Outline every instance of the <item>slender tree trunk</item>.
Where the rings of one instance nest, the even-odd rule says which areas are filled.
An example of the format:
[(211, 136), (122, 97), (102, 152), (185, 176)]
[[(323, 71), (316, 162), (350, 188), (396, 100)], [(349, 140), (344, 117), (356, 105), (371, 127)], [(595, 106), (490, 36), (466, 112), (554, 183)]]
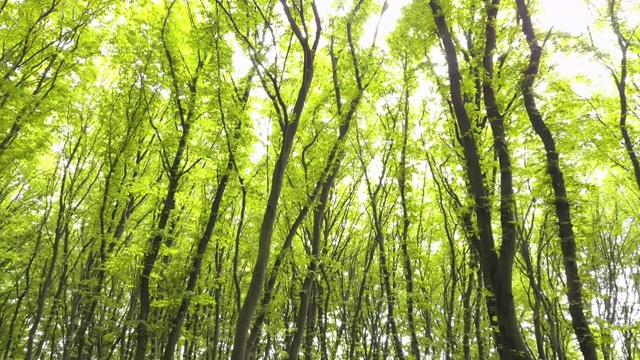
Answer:
[[(415, 360), (420, 360), (420, 349), (416, 331), (414, 315), (414, 295), (413, 272), (411, 260), (408, 248), (409, 228), (410, 224), (409, 215), (407, 207), (407, 194), (406, 177), (407, 173), (406, 156), (408, 142), (410, 109), (409, 104), (409, 99), (410, 95), (408, 83), (409, 79), (405, 78), (404, 109), (403, 117), (404, 119), (402, 144), (400, 166), (400, 174), (398, 181), (401, 199), (402, 213), (402, 223), (401, 246), (403, 256), (404, 274), (407, 294), (406, 298), (407, 314), (407, 318), (411, 341), (411, 351)], [(403, 64), (405, 76), (408, 76), (407, 71), (407, 65), (408, 61), (406, 58)]]
[(387, 260), (385, 243), (385, 239), (381, 223), (381, 214), (378, 212), (375, 197), (372, 197), (371, 206), (372, 204), (372, 214), (374, 218), (375, 236), (378, 247), (379, 263), (382, 276), (382, 285), (386, 296), (387, 310), (387, 321), (390, 331), (395, 351), (395, 357), (400, 360), (404, 359), (401, 340), (400, 339), (397, 327), (395, 316), (396, 297), (391, 286), (391, 272)]
[[(13, 347), (12, 343), (15, 331), (17, 318), (18, 318), (22, 302), (30, 290), (31, 280), (31, 269), (41, 247), (43, 232), (50, 214), (51, 208), (51, 203), (47, 201), (47, 203), (42, 220), (38, 229), (33, 252), (30, 258), (25, 271), (25, 287), (21, 293), (18, 296), (15, 307), (14, 313), (11, 320), (9, 329), (8, 338), (5, 349), (4, 356), (5, 360), (10, 359), (13, 351)], [(16, 289), (18, 289), (18, 283), (16, 283)]]
[(626, 89), (627, 85), (628, 63), (627, 54), (630, 44), (630, 40), (626, 39), (622, 34), (616, 8), (618, 4), (616, 0), (608, 0), (608, 11), (610, 24), (616, 37), (619, 48), (621, 52), (620, 69), (619, 75), (612, 71), (612, 75), (614, 79), (619, 96), (620, 109), (619, 120), (619, 126), (623, 137), (625, 149), (632, 164), (635, 178), (637, 186), (640, 188), (640, 163), (637, 156), (632, 139), (627, 126), (627, 116), (629, 108)]
[(364, 268), (363, 277), (358, 290), (358, 294), (356, 298), (356, 304), (354, 313), (350, 320), (351, 324), (350, 325), (351, 329), (349, 338), (350, 338), (348, 355), (348, 359), (354, 359), (356, 348), (358, 341), (358, 326), (361, 316), (362, 308), (362, 304), (365, 298), (365, 292), (367, 284), (367, 279), (370, 268), (373, 261), (373, 257), (376, 249), (375, 242), (368, 247)]
[[(97, 283), (91, 290), (91, 297), (88, 308), (81, 312), (82, 314), (79, 326), (74, 337), (74, 342), (76, 350), (76, 359), (81, 360), (85, 359), (85, 348), (86, 334), (90, 326), (93, 321), (98, 304), (98, 296), (102, 290), (106, 274), (104, 267), (107, 258), (112, 251), (116, 243), (121, 239), (124, 234), (127, 221), (134, 208), (135, 198), (131, 193), (128, 198), (113, 235), (113, 241), (108, 247), (106, 239), (108, 235), (105, 233), (101, 234), (100, 253), (100, 258), (99, 263), (94, 266), (98, 268), (97, 279)], [(100, 216), (103, 218), (107, 200), (106, 197), (108, 186), (105, 186), (105, 197), (102, 207)], [(103, 221), (101, 219), (101, 228), (104, 228)], [(93, 271), (90, 268), (89, 272)]]
[[(221, 255), (216, 255), (216, 278), (218, 283), (214, 291), (214, 299), (215, 303), (214, 308), (214, 327), (213, 332), (212, 345), (207, 346), (207, 355), (210, 351), (211, 355), (211, 359), (217, 359), (221, 327), (221, 314), (222, 310), (221, 301), (222, 288), (221, 284), (222, 280), (221, 278), (222, 268), (222, 259)], [(217, 249), (216, 252), (217, 253), (221, 250)]]
[(483, 282), (482, 273), (480, 269), (478, 269), (476, 278), (477, 278), (474, 321), (475, 327), (475, 335), (477, 346), (478, 360), (483, 360), (486, 358), (485, 343), (485, 338), (483, 334), (481, 303), (482, 301), (482, 292), (484, 288)]
[(138, 320), (138, 325), (136, 329), (137, 339), (135, 354), (135, 360), (145, 360), (147, 356), (146, 351), (149, 338), (149, 317), (151, 301), (150, 290), (150, 277), (159, 253), (160, 248), (165, 238), (165, 233), (172, 211), (175, 207), (175, 199), (184, 171), (183, 158), (187, 149), (187, 145), (194, 116), (194, 109), (198, 85), (198, 76), (205, 62), (199, 61), (190, 80), (186, 84), (189, 90), (188, 95), (184, 94), (178, 79), (177, 71), (175, 67), (175, 61), (167, 43), (166, 37), (167, 25), (172, 9), (176, 2), (175, 0), (170, 3), (165, 16), (161, 32), (161, 39), (168, 65), (168, 72), (171, 78), (173, 86), (172, 96), (175, 103), (181, 129), (181, 133), (176, 151), (167, 172), (169, 182), (167, 192), (163, 202), (162, 208), (155, 233), (149, 240), (149, 249), (144, 253), (143, 268), (139, 281), (139, 292), (140, 306)]
[(226, 171), (222, 177), (219, 184), (213, 201), (212, 202), (208, 221), (204, 232), (198, 244), (189, 275), (187, 286), (179, 308), (172, 322), (171, 330), (164, 351), (163, 360), (173, 360), (175, 354), (175, 350), (180, 336), (183, 323), (187, 315), (187, 312), (191, 302), (191, 298), (194, 293), (201, 270), (203, 258), (216, 225), (222, 200), (233, 166), (233, 157), (230, 153), (230, 158), (227, 165)]
[(169, 171), (169, 185), (160, 215), (156, 233), (150, 240), (150, 247), (145, 254), (143, 264), (143, 270), (140, 277), (139, 290), (140, 309), (138, 319), (138, 325), (136, 330), (137, 336), (137, 343), (135, 353), (135, 360), (145, 360), (147, 357), (146, 351), (149, 338), (149, 317), (151, 301), (150, 288), (150, 276), (159, 253), (160, 248), (164, 237), (163, 233), (167, 227), (171, 212), (175, 206), (175, 197), (178, 190), (179, 182), (181, 177), (180, 168), (183, 154), (186, 149), (186, 145), (190, 126), (188, 123), (183, 123), (183, 130), (177, 150), (171, 167)]
[[(172, 326), (163, 356), (163, 360), (173, 360), (175, 353), (175, 349), (181, 333), (182, 325), (187, 315), (187, 313), (201, 270), (203, 258), (206, 251), (217, 222), (224, 193), (235, 165), (235, 146), (228, 134), (227, 141), (228, 159), (226, 169), (220, 181), (214, 198), (212, 202), (208, 221), (203, 234), (198, 244), (189, 276), (186, 290), (177, 313), (172, 322)], [(250, 96), (252, 73), (248, 76), (248, 84), (239, 101), (239, 106), (244, 110)], [(221, 121), (226, 129), (226, 118), (220, 89), (218, 89), (217, 96), (218, 104), (221, 115)], [(242, 122), (238, 121), (233, 137), (233, 141), (238, 141), (240, 138), (240, 132), (242, 128)], [(218, 41), (220, 41), (216, 36), (216, 51), (218, 66), (221, 66), (220, 51)], [(241, 217), (241, 222), (244, 217), (244, 196)], [(238, 238), (240, 233), (242, 224), (239, 225), (238, 232)], [(218, 80), (222, 82), (222, 76), (218, 75)], [(221, 266), (217, 260), (215, 266)]]
[(467, 277), (467, 282), (465, 291), (463, 294), (463, 309), (464, 313), (463, 318), (463, 356), (464, 360), (471, 360), (471, 347), (470, 343), (471, 337), (471, 330), (472, 316), (473, 314), (471, 304), (471, 300), (474, 288), (475, 287), (474, 274), (471, 270)]
[(317, 280), (312, 287), (312, 297), (307, 316), (305, 336), (304, 351), (305, 360), (312, 360), (315, 353), (313, 343), (316, 338), (317, 334), (316, 328), (318, 311), (318, 291)]
[(280, 109), (284, 117), (282, 124), (282, 143), (279, 155), (273, 171), (271, 188), (259, 233), (258, 244), (258, 254), (251, 278), (250, 285), (237, 321), (231, 360), (244, 360), (251, 322), (262, 292), (270, 257), (271, 247), (271, 241), (284, 175), (292, 149), (294, 140), (310, 88), (313, 81), (315, 52), (318, 46), (321, 29), (319, 16), (314, 1), (312, 4), (316, 26), (316, 38), (314, 43), (311, 47), (308, 39), (303, 35), (291, 12), (285, 0), (280, 0), (289, 23), (304, 51), (303, 58), (302, 81), (292, 113), (290, 121), (285, 108)]
[(69, 168), (78, 151), (83, 137), (79, 137), (74, 144), (64, 167), (61, 182), (59, 196), (59, 205), (55, 228), (51, 260), (45, 272), (45, 278), (40, 288), (37, 305), (36, 313), (31, 327), (29, 331), (25, 360), (31, 360), (34, 356), (34, 344), (37, 330), (44, 313), (48, 293), (51, 287), (59, 255), (60, 247), (60, 243), (68, 232), (69, 215), (67, 202), (68, 188), (67, 179), (69, 175)]
[(324, 183), (322, 192), (320, 196), (320, 203), (314, 210), (314, 215), (312, 239), (312, 259), (309, 265), (303, 286), (300, 292), (300, 303), (296, 320), (296, 330), (290, 347), (288, 353), (289, 360), (297, 360), (299, 355), (300, 348), (302, 344), (305, 326), (308, 315), (310, 301), (312, 300), (312, 287), (316, 277), (320, 260), (322, 227), (324, 219), (324, 215), (330, 192), (333, 187), (334, 180), (337, 175), (339, 168), (338, 164), (336, 164), (330, 178)]
[(529, 65), (525, 72), (522, 86), (525, 108), (533, 128), (543, 142), (546, 154), (547, 171), (551, 177), (555, 200), (556, 213), (559, 223), (559, 232), (567, 285), (567, 295), (569, 302), (569, 312), (571, 316), (573, 328), (578, 340), (579, 346), (585, 360), (598, 360), (594, 339), (589, 327), (589, 323), (586, 317), (584, 309), (585, 305), (582, 295), (582, 285), (578, 269), (576, 247), (564, 177), (559, 165), (559, 155), (552, 135), (538, 110), (533, 91), (533, 83), (538, 72), (542, 51), (542, 47), (538, 44), (526, 3), (522, 0), (516, 0), (519, 15), (522, 20), (522, 29), (530, 49)]
[[(299, 350), (301, 346), (310, 298), (311, 288), (315, 280), (315, 274), (319, 270), (318, 265), (320, 261), (322, 231), (324, 223), (324, 216), (329, 199), (329, 195), (333, 188), (344, 156), (343, 143), (363, 94), (364, 89), (360, 87), (357, 94), (350, 102), (349, 108), (342, 123), (339, 128), (339, 135), (333, 145), (324, 169), (319, 180), (316, 185), (316, 188), (320, 187), (319, 204), (314, 208), (313, 217), (312, 248), (312, 260), (309, 267), (307, 276), (300, 294), (300, 304), (298, 316), (296, 322), (296, 332), (294, 336), (292, 345), (289, 351), (289, 359), (293, 360), (297, 359)], [(337, 78), (337, 74), (336, 59), (331, 50), (333, 69), (334, 87), (338, 104), (342, 104)], [(341, 105), (338, 105), (338, 115), (342, 114)], [(350, 38), (350, 30), (348, 30), (348, 35)], [(355, 52), (351, 54), (355, 58)]]
[(525, 265), (526, 274), (529, 281), (529, 286), (533, 293), (533, 302), (530, 298), (530, 305), (532, 306), (533, 314), (534, 334), (536, 341), (536, 346), (538, 354), (538, 359), (542, 360), (546, 360), (546, 349), (541, 318), (542, 296), (541, 291), (537, 282), (531, 259), (531, 256), (529, 250), (529, 239), (521, 239), (520, 252)]

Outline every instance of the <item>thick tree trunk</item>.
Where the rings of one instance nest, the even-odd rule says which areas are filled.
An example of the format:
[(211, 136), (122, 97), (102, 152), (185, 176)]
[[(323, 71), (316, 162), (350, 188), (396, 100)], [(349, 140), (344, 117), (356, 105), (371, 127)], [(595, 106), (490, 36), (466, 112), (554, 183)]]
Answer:
[[(472, 125), (464, 103), (461, 83), (462, 79), (458, 62), (456, 49), (442, 7), (434, 0), (429, 1), (437, 29), (445, 51), (449, 77), (449, 86), (453, 111), (457, 121), (464, 156), (471, 194), (474, 198), (478, 232), (480, 241), (479, 249), (481, 266), (486, 287), (490, 290), (486, 297), (487, 306), (491, 315), (495, 308), (499, 332), (496, 337), (496, 344), (502, 360), (519, 359), (528, 360), (532, 359), (517, 323), (511, 285), (512, 281), (512, 269), (515, 241), (511, 241), (515, 233), (511, 233), (512, 226), (507, 219), (511, 218), (508, 205), (510, 200), (511, 183), (508, 182), (510, 173), (505, 177), (506, 183), (501, 183), (501, 218), (503, 226), (503, 244), (500, 250), (500, 258), (496, 251), (491, 224), (491, 206), (481, 167), (479, 155)], [(489, 4), (487, 9), (489, 17), (494, 16), (497, 11), (497, 4)], [(503, 155), (501, 161), (501, 173), (507, 163), (503, 162), (509, 158)], [(487, 111), (495, 115), (495, 109), (488, 107)], [(495, 98), (492, 105), (490, 101), (489, 106), (495, 106)], [(483, 92), (487, 93), (486, 85)], [(493, 29), (488, 27), (489, 33)], [(487, 92), (492, 95), (491, 89)]]
[(513, 343), (515, 348), (507, 348), (503, 351), (521, 353), (509, 355), (518, 358), (530, 358), (530, 354), (522, 336), (515, 311), (512, 289), (512, 279), (513, 265), (516, 252), (516, 222), (514, 210), (514, 198), (512, 168), (505, 130), (504, 117), (500, 112), (493, 86), (494, 82), (494, 67), (493, 58), (496, 47), (496, 34), (495, 23), (497, 16), (499, 4), (499, 0), (495, 0), (486, 3), (486, 10), (485, 47), (483, 59), (483, 65), (485, 78), (482, 84), (483, 99), (493, 135), (494, 148), (498, 158), (500, 169), (500, 206), (501, 236), (499, 272), (499, 284), (494, 284), (493, 289), (496, 293), (496, 303), (498, 310), (498, 314), (503, 313), (503, 316), (498, 316), (500, 335), (505, 343)]

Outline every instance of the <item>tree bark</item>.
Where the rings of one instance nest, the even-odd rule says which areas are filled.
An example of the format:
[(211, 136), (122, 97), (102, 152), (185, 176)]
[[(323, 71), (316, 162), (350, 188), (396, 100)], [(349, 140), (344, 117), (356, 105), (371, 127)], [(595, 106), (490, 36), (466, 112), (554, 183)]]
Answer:
[(544, 144), (546, 159), (547, 171), (551, 178), (555, 199), (555, 209), (559, 224), (559, 232), (567, 285), (567, 295), (569, 302), (569, 312), (571, 316), (573, 328), (578, 340), (579, 346), (585, 360), (598, 360), (594, 339), (589, 327), (589, 323), (585, 314), (585, 303), (582, 296), (582, 286), (576, 256), (576, 245), (564, 177), (559, 165), (559, 155), (552, 135), (538, 110), (533, 89), (533, 84), (539, 68), (543, 48), (538, 44), (526, 3), (522, 0), (516, 0), (518, 13), (522, 21), (522, 29), (530, 49), (529, 64), (524, 73), (522, 88), (525, 108), (532, 126)]
[(316, 186), (321, 188), (318, 205), (314, 209), (313, 213), (312, 248), (312, 260), (309, 266), (307, 276), (300, 292), (300, 304), (296, 321), (296, 331), (289, 352), (289, 360), (297, 360), (303, 337), (312, 287), (316, 277), (316, 273), (319, 269), (321, 250), (321, 240), (325, 213), (329, 200), (329, 196), (339, 172), (342, 160), (344, 156), (343, 144), (352, 122), (364, 91), (353, 44), (351, 33), (351, 23), (347, 22), (347, 34), (356, 75), (356, 81), (358, 88), (356, 95), (351, 99), (347, 113), (343, 115), (342, 106), (342, 101), (338, 79), (337, 61), (331, 46), (332, 69), (335, 95), (339, 118), (342, 122), (339, 127), (339, 135), (333, 145), (324, 169)]
[(287, 108), (280, 109), (284, 112), (285, 120), (282, 125), (282, 143), (279, 156), (274, 167), (272, 178), (272, 185), (259, 234), (258, 254), (251, 278), (250, 285), (237, 321), (231, 360), (244, 360), (251, 321), (259, 301), (267, 271), (271, 249), (271, 241), (284, 175), (292, 149), (293, 142), (312, 82), (314, 73), (315, 52), (318, 46), (321, 29), (320, 20), (314, 1), (312, 4), (316, 26), (316, 38), (314, 44), (310, 45), (306, 37), (302, 33), (291, 13), (285, 0), (280, 0), (289, 24), (301, 45), (303, 49), (303, 74), (302, 81), (291, 116), (291, 122), (286, 114)]
[(409, 254), (408, 245), (410, 221), (409, 219), (406, 178), (407, 174), (407, 168), (406, 163), (409, 127), (409, 119), (410, 113), (409, 100), (410, 94), (408, 80), (406, 77), (408, 69), (407, 67), (408, 59), (405, 59), (403, 65), (405, 74), (405, 84), (403, 118), (403, 132), (400, 165), (400, 175), (398, 179), (398, 184), (400, 192), (402, 211), (402, 222), (401, 247), (403, 256), (404, 276), (406, 285), (407, 297), (406, 301), (407, 311), (407, 320), (411, 339), (410, 341), (411, 351), (415, 360), (420, 360), (420, 349), (416, 331), (414, 315), (414, 293), (413, 272), (411, 258)]
[(637, 185), (640, 190), (640, 165), (627, 125), (627, 116), (629, 109), (626, 89), (627, 85), (628, 63), (627, 54), (630, 41), (624, 37), (621, 31), (619, 20), (616, 13), (617, 0), (608, 0), (608, 8), (609, 20), (615, 35), (621, 52), (620, 69), (619, 75), (612, 71), (613, 76), (619, 96), (620, 109), (619, 120), (619, 125), (621, 133), (623, 137), (625, 149), (633, 166), (634, 175)]
[[(501, 183), (501, 218), (503, 226), (503, 242), (507, 239), (501, 248), (499, 257), (496, 251), (491, 224), (491, 207), (488, 190), (485, 185), (473, 128), (464, 103), (461, 84), (462, 80), (455, 46), (442, 7), (434, 0), (429, 2), (437, 29), (445, 51), (449, 77), (449, 87), (453, 111), (456, 118), (463, 150), (470, 191), (475, 203), (475, 209), (480, 247), (479, 245), (480, 261), (485, 285), (489, 291), (486, 296), (487, 307), (490, 314), (496, 312), (499, 332), (495, 338), (501, 360), (513, 359), (532, 360), (518, 326), (512, 292), (512, 266), (515, 242), (510, 242), (512, 238), (508, 207), (504, 205), (504, 200), (509, 198), (509, 191), (511, 187), (508, 175), (505, 179), (506, 183)], [(497, 4), (488, 4), (487, 12), (488, 18), (494, 17), (497, 12)], [(488, 112), (496, 116), (495, 102), (489, 102)], [(494, 29), (489, 25), (487, 29), (489, 36)], [(503, 156), (502, 162), (509, 159)], [(493, 46), (489, 37), (489, 46)], [(486, 85), (482, 91), (487, 92)], [(488, 89), (489, 96), (493, 92)], [(492, 23), (487, 18), (488, 24)]]

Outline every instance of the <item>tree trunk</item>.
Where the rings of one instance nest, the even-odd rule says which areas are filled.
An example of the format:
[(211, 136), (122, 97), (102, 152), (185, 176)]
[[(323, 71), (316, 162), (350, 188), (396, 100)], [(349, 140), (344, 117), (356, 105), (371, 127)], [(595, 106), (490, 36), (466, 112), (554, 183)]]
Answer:
[(279, 109), (285, 118), (282, 124), (282, 143), (279, 155), (274, 168), (272, 178), (272, 185), (260, 229), (258, 244), (258, 254), (251, 278), (249, 288), (242, 307), (236, 327), (231, 358), (233, 360), (244, 360), (251, 321), (260, 298), (269, 262), (271, 247), (271, 241), (284, 175), (292, 149), (293, 143), (312, 82), (314, 71), (315, 52), (318, 46), (321, 29), (320, 21), (314, 1), (312, 4), (316, 26), (316, 38), (314, 44), (310, 46), (308, 39), (303, 35), (294, 18), (285, 0), (280, 0), (282, 6), (289, 23), (304, 51), (303, 57), (302, 82), (292, 112), (290, 121), (285, 108)]
[(594, 338), (589, 328), (589, 324), (584, 311), (584, 301), (582, 295), (582, 286), (576, 256), (576, 247), (564, 177), (560, 168), (559, 157), (553, 137), (537, 108), (533, 91), (533, 84), (539, 68), (542, 50), (537, 41), (527, 6), (523, 0), (516, 0), (519, 15), (522, 20), (522, 29), (530, 48), (529, 64), (524, 74), (524, 79), (522, 86), (525, 108), (533, 128), (543, 142), (546, 154), (547, 171), (551, 178), (555, 199), (556, 214), (559, 222), (559, 232), (567, 285), (567, 295), (569, 302), (569, 312), (571, 316), (573, 328), (578, 340), (579, 346), (585, 360), (597, 360), (597, 355)]
[[(453, 111), (456, 118), (462, 144), (470, 191), (474, 199), (480, 245), (479, 249), (481, 267), (486, 286), (489, 291), (486, 297), (487, 307), (490, 315), (495, 309), (499, 331), (495, 339), (501, 360), (532, 360), (518, 326), (512, 292), (512, 267), (515, 242), (511, 242), (513, 235), (511, 231), (513, 224), (509, 224), (509, 208), (511, 185), (508, 181), (510, 174), (504, 174), (506, 156), (501, 159), (501, 172), (506, 182), (501, 183), (501, 222), (503, 226), (503, 243), (500, 250), (500, 258), (496, 252), (492, 229), (491, 206), (482, 171), (476, 142), (471, 122), (464, 103), (461, 83), (462, 79), (458, 62), (456, 50), (442, 7), (434, 0), (429, 1), (437, 29), (445, 51), (449, 77), (449, 86)], [(488, 17), (494, 16), (497, 11), (497, 4), (488, 4), (487, 13)], [(496, 115), (492, 108), (487, 107), (490, 116)], [(490, 36), (492, 27), (487, 28)], [(489, 88), (489, 95), (493, 94)]]

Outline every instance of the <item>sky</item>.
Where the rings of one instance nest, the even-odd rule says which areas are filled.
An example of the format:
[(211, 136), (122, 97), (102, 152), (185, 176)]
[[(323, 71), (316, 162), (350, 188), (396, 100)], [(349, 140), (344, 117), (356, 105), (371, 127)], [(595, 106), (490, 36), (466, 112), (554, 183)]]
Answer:
[[(540, 5), (539, 10), (533, 14), (534, 27), (542, 32), (552, 28), (557, 31), (577, 36), (591, 31), (595, 42), (599, 47), (618, 46), (608, 29), (597, 30), (593, 25), (597, 15), (585, 0), (538, 0)], [(574, 88), (579, 97), (587, 98), (595, 91), (616, 91), (610, 75), (602, 64), (594, 63), (595, 59), (588, 55), (573, 54), (565, 52), (555, 52), (548, 54), (550, 62), (554, 67), (557, 73), (564, 77), (575, 78), (579, 76), (584, 76), (590, 79), (598, 78), (601, 86), (596, 88), (587, 84), (575, 83)], [(381, 20), (378, 14), (371, 16), (365, 28), (365, 32), (360, 42), (361, 46), (366, 47), (371, 45), (378, 21), (380, 21), (376, 42), (379, 47), (386, 48), (385, 39), (394, 28), (396, 23), (402, 14), (402, 9), (414, 0), (388, 0), (389, 5)], [(270, 123), (264, 123), (257, 126), (264, 129), (257, 134), (263, 146), (258, 146), (252, 157), (256, 161), (262, 157), (269, 143)], [(316, 0), (321, 18), (325, 19), (335, 13), (335, 0)], [(234, 63), (247, 65), (235, 67), (241, 72), (246, 72), (251, 66), (249, 59), (240, 51), (236, 51)], [(344, 0), (345, 9), (351, 9), (353, 1)], [(605, 0), (590, 0), (601, 3)], [(610, 53), (617, 54), (614, 48)], [(544, 83), (537, 86), (545, 87)]]
[[(540, 11), (533, 14), (534, 27), (541, 29), (552, 29), (573, 35), (586, 34), (590, 28), (598, 46), (606, 46), (615, 45), (615, 41), (608, 32), (599, 32), (592, 28), (596, 15), (588, 6), (586, 0), (540, 0)], [(380, 22), (377, 41), (384, 47), (384, 40), (394, 28), (396, 23), (401, 16), (402, 8), (414, 0), (388, 0), (389, 6)], [(561, 73), (569, 75), (594, 71), (592, 64), (584, 59), (568, 58), (560, 64)], [(371, 44), (379, 18), (376, 14), (369, 19), (364, 36), (361, 40), (361, 44)], [(318, 0), (316, 3), (321, 17), (325, 18), (334, 11), (335, 1), (331, 0)], [(351, 1), (345, 0), (345, 8), (349, 10)], [(601, 3), (601, 0), (594, 1)], [(243, 60), (248, 63), (248, 59)]]
[[(584, 32), (586, 28), (592, 24), (594, 20), (594, 15), (589, 10), (587, 5), (584, 0), (540, 0), (541, 12), (534, 14), (534, 26), (545, 29), (551, 28), (576, 35)], [(390, 0), (388, 8), (381, 22), (379, 33), (380, 38), (384, 38), (395, 26), (395, 24), (400, 17), (402, 8), (413, 0)], [(317, 1), (321, 13), (330, 13), (331, 1)], [(377, 18), (369, 21), (369, 32), (366, 37), (372, 38)]]
[[(593, 26), (597, 15), (589, 6), (586, 0), (540, 0), (540, 11), (533, 14), (534, 27), (538, 29), (553, 29), (557, 31), (574, 35), (586, 34), (591, 31), (595, 42), (599, 47), (616, 46), (615, 40), (609, 31), (599, 31)], [(585, 56), (571, 55), (564, 53), (556, 53), (551, 59), (556, 65), (558, 72), (569, 77), (574, 77), (580, 75), (589, 75), (607, 78), (610, 76), (602, 66), (594, 66), (593, 60)], [(384, 48), (384, 39), (394, 28), (396, 23), (401, 16), (402, 9), (413, 0), (388, 0), (389, 6), (380, 23), (377, 40)], [(362, 45), (370, 45), (373, 38), (378, 20), (378, 16), (374, 16), (368, 22), (366, 31), (361, 41)], [(316, 1), (321, 15), (332, 13), (332, 5), (335, 1), (328, 0)], [(591, 89), (586, 86), (577, 90), (585, 97), (590, 94)], [(595, 0), (590, 2), (601, 4), (604, 0)]]

